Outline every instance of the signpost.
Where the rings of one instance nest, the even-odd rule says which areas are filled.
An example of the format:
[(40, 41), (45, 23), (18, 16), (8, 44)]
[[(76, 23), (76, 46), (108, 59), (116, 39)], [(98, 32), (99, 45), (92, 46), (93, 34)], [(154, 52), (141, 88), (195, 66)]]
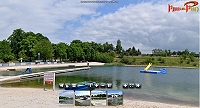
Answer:
[(43, 83), (44, 87), (44, 91), (45, 91), (46, 85), (45, 85), (47, 81), (50, 85), (53, 81), (53, 92), (55, 89), (55, 72), (44, 72), (44, 79)]
[(20, 58), (20, 62), (22, 63), (22, 59), (24, 58)]
[(38, 61), (40, 64), (40, 53), (38, 53)]

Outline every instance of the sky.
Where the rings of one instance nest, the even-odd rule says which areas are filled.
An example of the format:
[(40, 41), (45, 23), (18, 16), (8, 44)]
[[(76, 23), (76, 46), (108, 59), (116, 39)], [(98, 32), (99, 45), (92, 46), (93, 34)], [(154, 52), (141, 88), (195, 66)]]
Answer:
[(72, 97), (74, 97), (74, 91), (72, 90), (60, 90), (59, 92), (59, 96)]
[(168, 4), (179, 7), (184, 7), (184, 3), (188, 0), (122, 0), (114, 0), (119, 3), (81, 3), (81, 0), (12, 0), (1, 0), (0, 3), (0, 40), (6, 39), (12, 34), (13, 30), (20, 28), (26, 32), (31, 31), (35, 33), (40, 33), (49, 38), (52, 43), (56, 43), (63, 42), (69, 44), (73, 40), (77, 39), (85, 42), (89, 42), (93, 41), (97, 43), (103, 43), (107, 42), (111, 43), (116, 47), (117, 40), (120, 39), (122, 46), (125, 50), (134, 46), (136, 49), (140, 49), (141, 53), (151, 53), (153, 49), (157, 48), (162, 49), (169, 49), (172, 51), (182, 51), (186, 49), (190, 49), (188, 51), (199, 52), (199, 12), (190, 11), (186, 13), (185, 11), (168, 12)]
[(115, 94), (123, 95), (123, 91), (119, 90), (108, 90), (108, 95)]
[(77, 91), (79, 90), (75, 91), (75, 95), (77, 96), (90, 95), (90, 91)]
[(102, 94), (106, 94), (106, 91), (105, 90), (102, 90), (98, 91), (91, 91), (91, 95), (95, 95)]

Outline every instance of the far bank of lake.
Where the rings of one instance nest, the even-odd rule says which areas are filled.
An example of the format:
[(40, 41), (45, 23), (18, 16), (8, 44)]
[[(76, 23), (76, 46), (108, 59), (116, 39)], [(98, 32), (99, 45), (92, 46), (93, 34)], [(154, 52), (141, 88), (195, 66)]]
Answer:
[(199, 58), (191, 58), (175, 57), (168, 57), (152, 56), (125, 56), (121, 58), (114, 58), (114, 59), (113, 63), (106, 63), (106, 65), (124, 65), (141, 66), (146, 66), (150, 63), (152, 63), (152, 66), (157, 67), (171, 67), (186, 68), (184, 67), (189, 68), (199, 68)]

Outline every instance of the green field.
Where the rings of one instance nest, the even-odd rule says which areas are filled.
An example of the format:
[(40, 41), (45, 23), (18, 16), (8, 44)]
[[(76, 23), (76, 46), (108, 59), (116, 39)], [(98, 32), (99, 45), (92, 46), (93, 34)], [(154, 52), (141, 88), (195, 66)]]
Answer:
[(113, 63), (109, 63), (105, 65), (148, 65), (148, 63), (152, 63), (153, 66), (162, 66), (179, 67), (189, 67), (198, 68), (199, 66), (199, 58), (194, 58), (192, 59), (188, 58), (174, 57), (167, 57), (151, 56), (125, 56), (122, 58), (114, 58), (114, 62)]

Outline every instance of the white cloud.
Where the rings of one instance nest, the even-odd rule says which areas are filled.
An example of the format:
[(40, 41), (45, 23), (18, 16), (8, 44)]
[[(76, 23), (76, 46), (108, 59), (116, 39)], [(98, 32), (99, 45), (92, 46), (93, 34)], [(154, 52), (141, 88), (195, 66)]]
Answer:
[(41, 0), (13, 0), (15, 1), (12, 0), (8, 1), (0, 1), (0, 15), (1, 13), (0, 22), (0, 40), (5, 39), (12, 34), (12, 31), (18, 28), (22, 28), (25, 31), (32, 31), (36, 33), (39, 32), (46, 36), (53, 42), (57, 42), (62, 40), (59, 35), (59, 30), (63, 29), (64, 25), (67, 21), (75, 21), (79, 19), (81, 15), (96, 15), (95, 9), (98, 7), (98, 4), (81, 4), (79, 0)]
[[(144, 53), (151, 53), (151, 50), (155, 48), (167, 49), (176, 50), (183, 50), (187, 48), (192, 51), (198, 51), (198, 39), (199, 17), (197, 12), (193, 12), (189, 11), (187, 14), (185, 11), (176, 12), (172, 12), (168, 13), (167, 6), (168, 2), (156, 4), (155, 2), (154, 4), (150, 3), (143, 3), (135, 5), (131, 4), (125, 7), (120, 8), (116, 12), (105, 15), (98, 18), (89, 20), (84, 22), (83, 26), (73, 31), (72, 35), (72, 39), (81, 39), (84, 41), (92, 41), (105, 43), (106, 41), (115, 44), (118, 38), (122, 41), (122, 44), (125, 49), (134, 45), (135, 47), (140, 49)], [(178, 6), (183, 7), (184, 1), (180, 1), (176, 2), (169, 3)]]
[[(155, 48), (167, 49), (176, 50), (183, 50), (187, 48), (192, 51), (197, 51), (199, 46), (198, 42), (199, 36), (199, 17), (197, 12), (193, 12), (189, 11), (187, 14), (185, 11), (176, 12), (172, 12), (168, 13), (167, 6), (169, 4), (183, 7), (184, 1), (161, 1), (156, 3), (154, 2), (145, 2), (138, 4), (132, 4), (119, 8), (116, 12), (103, 15), (99, 14), (102, 12), (97, 12), (96, 9), (103, 4), (90, 3), (86, 4), (81, 4), (79, 0), (34, 0), (28, 0), (24, 1), (20, 0), (10, 0), (6, 1), (0, 1), (0, 15), (1, 13), (0, 22), (0, 40), (9, 38), (7, 37), (12, 34), (12, 31), (18, 28), (21, 28), (25, 31), (32, 31), (36, 33), (39, 32), (48, 37), (52, 42), (56, 43), (61, 41), (70, 43), (74, 39), (79, 39), (83, 41), (94, 41), (99, 43), (103, 43), (107, 42), (111, 43), (116, 44), (117, 39), (120, 39), (124, 48), (126, 48), (134, 46), (142, 51), (142, 53), (151, 53), (151, 50)], [(76, 28), (75, 24), (77, 22), (83, 24), (78, 28)], [(92, 18), (88, 20), (82, 17), (83, 16), (89, 16)]]

